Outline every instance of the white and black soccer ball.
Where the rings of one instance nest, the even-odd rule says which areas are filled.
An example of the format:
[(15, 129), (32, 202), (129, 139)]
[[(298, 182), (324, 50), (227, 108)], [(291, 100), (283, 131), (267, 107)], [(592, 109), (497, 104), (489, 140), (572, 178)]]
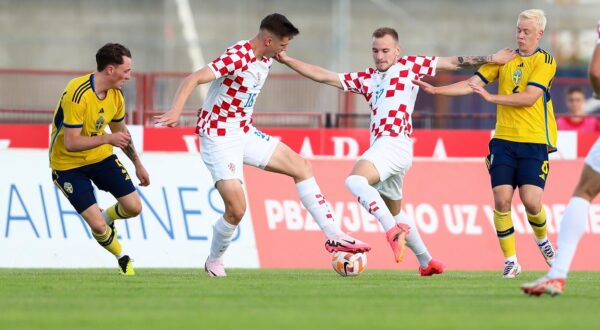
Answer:
[(367, 257), (366, 253), (337, 252), (332, 253), (332, 266), (335, 271), (340, 275), (345, 277), (348, 276), (357, 276), (363, 272), (366, 267), (367, 263)]

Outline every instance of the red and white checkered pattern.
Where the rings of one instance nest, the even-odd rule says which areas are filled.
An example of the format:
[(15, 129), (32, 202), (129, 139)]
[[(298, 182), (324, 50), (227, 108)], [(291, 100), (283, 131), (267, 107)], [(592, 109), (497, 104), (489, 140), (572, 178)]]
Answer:
[(202, 135), (215, 136), (229, 136), (248, 132), (252, 121), (253, 106), (260, 91), (265, 82), (272, 64), (272, 59), (265, 58), (258, 60), (255, 56), (248, 41), (244, 40), (239, 42), (227, 49), (225, 53), (208, 65), (217, 79), (212, 82), (198, 119), (196, 131)]
[(370, 129), (372, 142), (378, 137), (387, 135), (392, 136), (398, 136), (403, 134), (409, 137), (412, 132), (412, 121), (411, 117), (419, 87), (413, 84), (411, 80), (419, 80), (425, 75), (434, 76), (437, 63), (437, 57), (415, 56), (406, 56), (401, 58), (385, 72), (380, 72), (370, 67), (362, 72), (345, 73), (338, 75), (344, 90), (364, 95), (371, 109), (371, 124)]

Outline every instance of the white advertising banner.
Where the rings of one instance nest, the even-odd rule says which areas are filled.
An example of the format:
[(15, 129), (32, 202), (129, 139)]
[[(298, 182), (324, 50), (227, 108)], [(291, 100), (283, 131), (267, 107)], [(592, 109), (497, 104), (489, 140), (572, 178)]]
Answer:
[[(0, 150), (0, 267), (46, 267), (66, 268), (89, 267), (117, 267), (115, 258), (95, 242), (87, 225), (52, 182), (47, 150), (36, 150)], [(151, 184), (147, 187), (138, 187), (144, 210), (140, 216), (126, 220), (117, 220), (116, 225), (119, 239), (126, 253), (134, 259), (136, 267), (202, 267), (209, 253), (212, 234), (212, 225), (223, 213), (223, 202), (213, 185), (212, 180), (199, 155), (184, 153), (147, 153), (140, 156), (150, 175)], [(249, 210), (235, 234), (233, 241), (225, 256), (226, 267), (255, 268), (259, 266), (257, 249)], [(100, 207), (105, 208), (115, 203), (115, 199), (108, 193), (97, 190), (96, 194)], [(123, 154), (117, 153), (136, 184), (138, 183), (133, 166)]]

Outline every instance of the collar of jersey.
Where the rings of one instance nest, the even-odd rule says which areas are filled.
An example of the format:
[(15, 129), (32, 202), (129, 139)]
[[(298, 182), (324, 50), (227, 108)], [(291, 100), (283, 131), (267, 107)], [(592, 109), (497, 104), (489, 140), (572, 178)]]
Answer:
[(535, 54), (542, 49), (539, 46), (535, 51), (528, 55), (522, 55), (517, 48), (516, 50), (520, 57), (529, 57)]

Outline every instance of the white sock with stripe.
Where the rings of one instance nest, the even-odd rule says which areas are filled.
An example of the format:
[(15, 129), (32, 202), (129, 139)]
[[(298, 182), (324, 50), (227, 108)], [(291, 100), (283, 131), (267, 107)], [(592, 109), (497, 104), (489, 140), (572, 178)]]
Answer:
[(357, 197), (359, 202), (368, 212), (376, 217), (382, 225), (386, 232), (397, 224), (394, 218), (385, 204), (378, 191), (367, 183), (368, 181), (365, 177), (357, 175), (351, 175), (346, 179), (345, 184), (352, 194)]
[(327, 237), (334, 237), (342, 233), (339, 225), (334, 218), (328, 203), (325, 199), (314, 177), (309, 178), (296, 184), (296, 189), (299, 197), (303, 205), (311, 215), (316, 222)]

